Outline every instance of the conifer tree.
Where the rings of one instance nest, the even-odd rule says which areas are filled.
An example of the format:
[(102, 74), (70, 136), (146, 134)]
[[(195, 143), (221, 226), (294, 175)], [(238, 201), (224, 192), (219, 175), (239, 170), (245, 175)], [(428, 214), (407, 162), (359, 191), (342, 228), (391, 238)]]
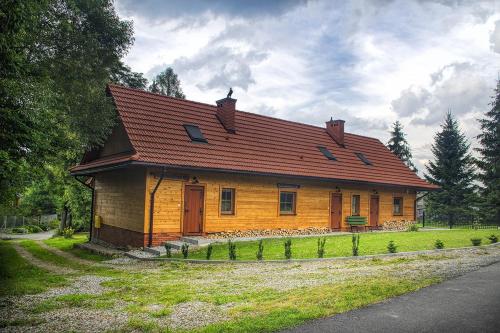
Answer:
[(486, 113), (484, 118), (478, 120), (480, 121), (482, 133), (477, 137), (481, 146), (475, 150), (479, 151), (480, 157), (476, 162), (479, 169), (478, 177), (482, 183), (480, 190), (481, 208), (479, 212), (482, 220), (486, 223), (495, 223), (500, 224), (500, 80), (499, 80), (491, 103), (492, 109)]
[(389, 149), (397, 156), (409, 167), (416, 172), (418, 171), (417, 169), (411, 160), (412, 156), (411, 150), (407, 141), (405, 133), (403, 132), (403, 128), (400, 122), (396, 121), (393, 125), (393, 128), (391, 132), (391, 137), (387, 145)]
[(451, 228), (457, 221), (471, 221), (473, 217), (475, 198), (474, 185), (473, 183), (475, 175), (474, 160), (469, 151), (470, 145), (467, 141), (466, 137), (461, 132), (456, 121), (448, 111), (440, 132), (436, 134), (434, 143), (432, 146), (432, 152), (434, 156), (434, 161), (430, 161), (426, 167), (427, 171), (425, 175), (426, 179), (431, 183), (440, 186), (440, 190), (432, 192), (427, 196), (426, 207), (431, 217), (435, 220), (447, 222)]

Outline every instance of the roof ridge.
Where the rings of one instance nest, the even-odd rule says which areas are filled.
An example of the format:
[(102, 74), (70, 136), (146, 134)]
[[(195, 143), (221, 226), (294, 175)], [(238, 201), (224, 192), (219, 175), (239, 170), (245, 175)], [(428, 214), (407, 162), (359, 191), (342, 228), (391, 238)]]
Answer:
[[(135, 91), (139, 93), (143, 93), (164, 98), (169, 99), (176, 101), (183, 102), (193, 103), (201, 105), (208, 106), (212, 108), (216, 108), (216, 105), (201, 102), (192, 100), (173, 97), (160, 94), (136, 88), (132, 88), (117, 84), (113, 83), (108, 83), (108, 86), (114, 86), (122, 89)], [(304, 126), (312, 127), (316, 129), (322, 129), (326, 130), (325, 128), (317, 125), (314, 125), (292, 120), (275, 117), (258, 113), (247, 111), (240, 110), (236, 110), (237, 113), (241, 113), (268, 119), (277, 120), (275, 121), (285, 122), (297, 125)], [(378, 138), (357, 134), (349, 132), (345, 132), (345, 134), (355, 136), (372, 139), (380, 141)]]

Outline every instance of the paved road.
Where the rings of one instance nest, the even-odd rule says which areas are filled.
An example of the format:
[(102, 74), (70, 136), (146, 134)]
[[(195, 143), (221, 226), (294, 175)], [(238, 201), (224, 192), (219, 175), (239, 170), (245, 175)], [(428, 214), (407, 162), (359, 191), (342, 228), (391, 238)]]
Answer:
[(497, 263), (440, 284), (425, 288), (413, 293), (390, 299), (384, 302), (324, 319), (315, 320), (285, 332), (420, 332), (454, 332), (500, 332), (500, 263)]
[(37, 233), (27, 234), (12, 234), (0, 233), (0, 239), (8, 240), (9, 239), (22, 239), (39, 240), (43, 240), (48, 239), (52, 237), (56, 231), (54, 230), (49, 230), (49, 231)]

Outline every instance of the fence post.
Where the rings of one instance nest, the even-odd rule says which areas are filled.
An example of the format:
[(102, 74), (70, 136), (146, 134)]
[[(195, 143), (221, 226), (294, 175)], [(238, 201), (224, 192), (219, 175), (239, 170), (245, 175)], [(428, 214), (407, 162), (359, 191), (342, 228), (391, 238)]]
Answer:
[(422, 212), (422, 227), (425, 227), (425, 208)]

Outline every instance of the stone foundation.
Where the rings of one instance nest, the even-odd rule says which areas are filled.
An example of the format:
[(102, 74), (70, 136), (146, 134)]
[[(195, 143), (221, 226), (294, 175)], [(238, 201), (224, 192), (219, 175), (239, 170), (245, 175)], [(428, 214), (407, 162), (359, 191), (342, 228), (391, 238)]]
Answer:
[[(149, 234), (130, 230), (105, 224), (102, 224), (100, 229), (93, 228), (92, 241), (97, 243), (102, 242), (120, 248), (139, 248), (146, 247), (148, 244)], [(153, 233), (153, 239), (152, 246), (157, 246), (162, 245), (169, 240), (176, 240), (180, 238), (181, 234), (159, 233)]]

